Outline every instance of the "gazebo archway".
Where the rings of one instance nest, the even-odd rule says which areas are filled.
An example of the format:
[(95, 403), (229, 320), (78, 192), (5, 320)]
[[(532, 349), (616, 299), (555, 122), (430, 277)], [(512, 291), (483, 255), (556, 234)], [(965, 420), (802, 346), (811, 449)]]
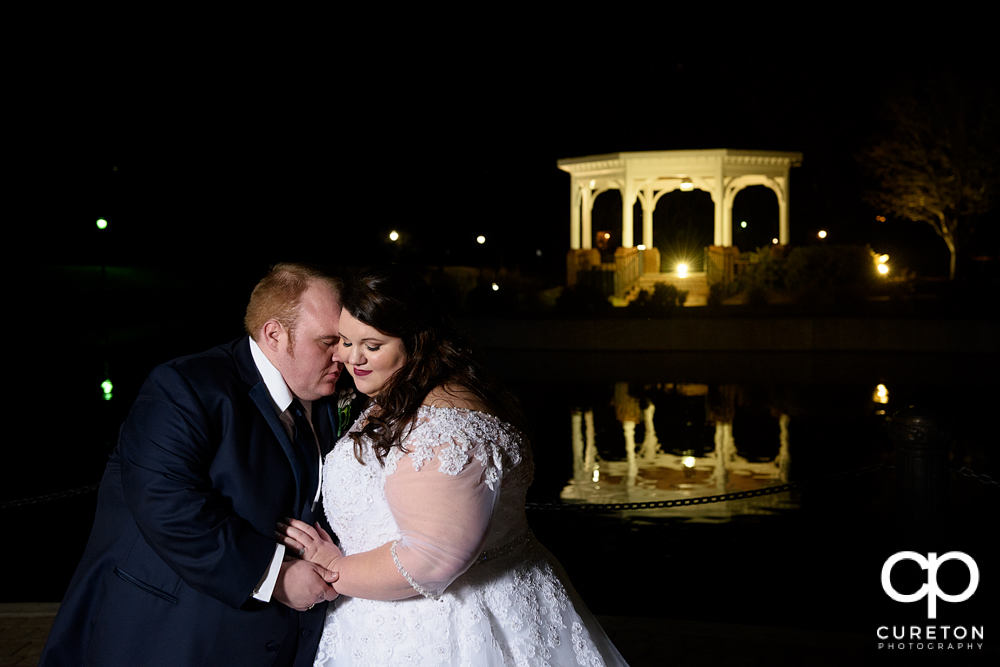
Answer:
[[(703, 271), (703, 250), (713, 244), (714, 224), (714, 204), (709, 193), (696, 188), (690, 191), (673, 190), (658, 198), (653, 213), (653, 245), (660, 253), (660, 271), (672, 271), (682, 262), (692, 271)], [(655, 268), (647, 266), (646, 273)]]

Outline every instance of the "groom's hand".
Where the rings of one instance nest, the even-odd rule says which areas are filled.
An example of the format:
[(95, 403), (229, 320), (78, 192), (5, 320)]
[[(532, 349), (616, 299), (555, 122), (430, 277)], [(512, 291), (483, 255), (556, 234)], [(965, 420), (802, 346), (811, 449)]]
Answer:
[(297, 559), (288, 559), (282, 562), (272, 596), (279, 602), (298, 611), (304, 611), (318, 603), (335, 599), (338, 595), (331, 584), (337, 580), (338, 575), (314, 563)]

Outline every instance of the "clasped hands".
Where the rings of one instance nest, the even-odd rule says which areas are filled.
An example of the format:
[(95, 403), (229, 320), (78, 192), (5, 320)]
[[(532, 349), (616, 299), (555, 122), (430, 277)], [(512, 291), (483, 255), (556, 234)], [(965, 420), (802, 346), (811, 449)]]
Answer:
[(274, 597), (280, 602), (299, 611), (306, 611), (317, 603), (335, 599), (339, 594), (332, 585), (338, 578), (336, 563), (344, 556), (327, 532), (317, 525), (313, 527), (299, 520), (286, 518), (284, 523), (279, 522), (275, 534), (278, 541), (286, 546), (296, 557), (286, 557), (282, 564), (278, 580), (275, 586)]

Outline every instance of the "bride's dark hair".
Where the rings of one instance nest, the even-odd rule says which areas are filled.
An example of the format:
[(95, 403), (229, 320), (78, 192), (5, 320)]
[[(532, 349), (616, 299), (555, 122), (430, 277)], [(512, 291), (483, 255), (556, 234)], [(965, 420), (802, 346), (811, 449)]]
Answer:
[(402, 339), (406, 354), (406, 361), (386, 382), (375, 397), (376, 407), (370, 411), (362, 428), (351, 433), (356, 457), (361, 462), (361, 444), (363, 436), (371, 439), (377, 460), (382, 464), (387, 453), (394, 447), (399, 447), (414, 424), (417, 412), (429, 393), (438, 386), (450, 391), (463, 390), (475, 396), (486, 410), (517, 431), (527, 432), (526, 423), (516, 399), (492, 380), (474, 357), (468, 342), (461, 336), (430, 288), (418, 274), (403, 267), (392, 265), (360, 271), (342, 289), (341, 304), (354, 318), (386, 335)]

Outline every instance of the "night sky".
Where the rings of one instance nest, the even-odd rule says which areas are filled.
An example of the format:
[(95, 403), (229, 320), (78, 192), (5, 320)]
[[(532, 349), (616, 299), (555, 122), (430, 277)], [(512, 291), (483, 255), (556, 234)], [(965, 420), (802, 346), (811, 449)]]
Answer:
[[(722, 55), (706, 55), (707, 47), (620, 49), (605, 44), (577, 49), (559, 34), (544, 42), (441, 43), (429, 39), (424, 46), (381, 51), (311, 44), (285, 50), (265, 43), (251, 50), (189, 50), (187, 43), (147, 52), (110, 45), (77, 54), (39, 55), (14, 86), (19, 115), (16, 200), (22, 226), (29, 228), (27, 251), (17, 253), (16, 260), (43, 264), (184, 267), (227, 267), (260, 275), (270, 263), (288, 259), (354, 266), (389, 259), (429, 265), (450, 264), (514, 268), (560, 283), (568, 241), (568, 176), (555, 167), (559, 158), (625, 151), (720, 148), (801, 151), (805, 161), (791, 175), (791, 229), (793, 246), (814, 242), (817, 229), (828, 229), (831, 242), (869, 244), (929, 276), (947, 273), (947, 250), (927, 225), (891, 220), (881, 224), (861, 198), (864, 185), (854, 156), (883, 129), (878, 113), (885, 94), (940, 69), (985, 75), (998, 59), (982, 59), (986, 44), (936, 50), (893, 47), (861, 35), (826, 45), (797, 37), (795, 47), (755, 51), (738, 42), (719, 45)], [(759, 202), (738, 198), (738, 217), (777, 215), (773, 196)], [(398, 247), (386, 241), (393, 228), (404, 236)], [(93, 225), (98, 216), (110, 221), (103, 233)], [(473, 241), (481, 233), (489, 240), (484, 248)]]

